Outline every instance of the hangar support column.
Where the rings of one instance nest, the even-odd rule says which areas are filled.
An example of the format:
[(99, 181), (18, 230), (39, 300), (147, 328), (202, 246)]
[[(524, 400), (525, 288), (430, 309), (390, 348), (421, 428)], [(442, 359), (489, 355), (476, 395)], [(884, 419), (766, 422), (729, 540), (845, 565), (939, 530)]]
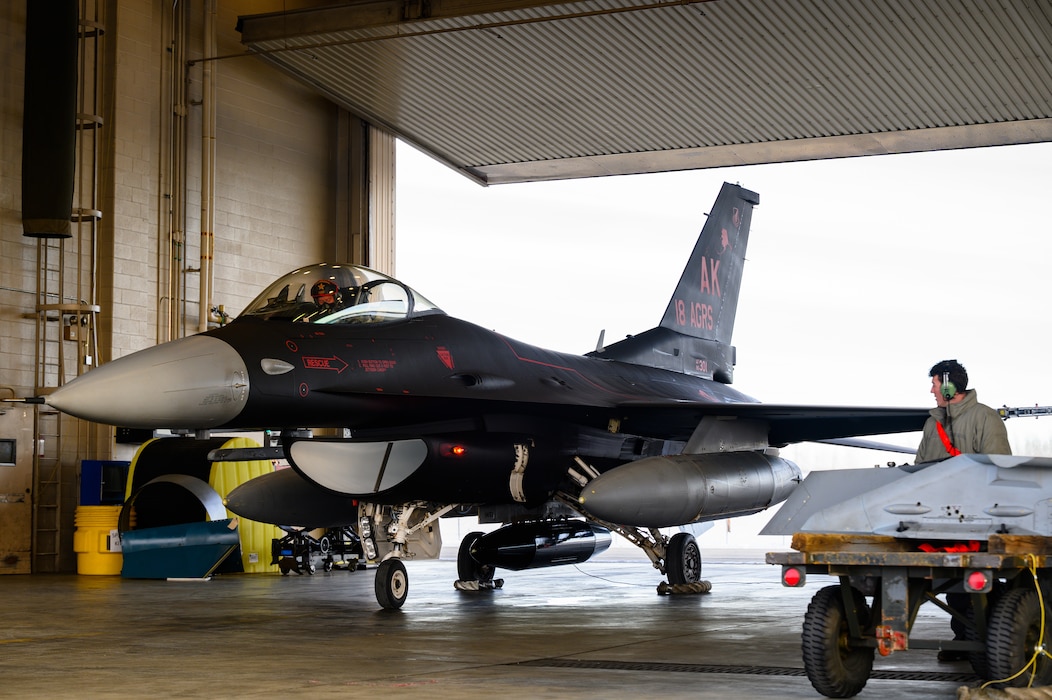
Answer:
[(334, 196), (336, 228), (333, 256), (335, 260), (362, 264), (390, 274), (394, 274), (395, 198), (395, 137), (338, 107), (336, 143), (337, 161), (335, 171)]

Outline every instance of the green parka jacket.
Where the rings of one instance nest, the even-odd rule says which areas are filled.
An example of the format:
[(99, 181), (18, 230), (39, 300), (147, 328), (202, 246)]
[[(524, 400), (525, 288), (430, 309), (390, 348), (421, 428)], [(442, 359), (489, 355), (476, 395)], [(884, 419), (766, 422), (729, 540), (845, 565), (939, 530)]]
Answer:
[[(933, 408), (923, 428), (923, 435), (916, 454), (916, 463), (939, 461), (951, 456), (938, 433), (937, 422), (942, 424), (951, 442), (961, 453), (976, 454), (1012, 454), (1005, 425), (996, 410), (978, 402), (976, 390), (967, 390), (960, 402), (949, 404), (947, 408), (939, 407)], [(949, 425), (945, 418), (949, 408)]]

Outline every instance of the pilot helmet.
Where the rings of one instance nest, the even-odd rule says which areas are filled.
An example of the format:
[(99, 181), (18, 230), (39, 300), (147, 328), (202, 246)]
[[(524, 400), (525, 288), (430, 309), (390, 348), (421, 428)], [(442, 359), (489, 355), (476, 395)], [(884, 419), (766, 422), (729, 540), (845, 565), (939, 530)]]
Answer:
[(341, 295), (338, 286), (330, 280), (323, 279), (315, 283), (311, 289), (311, 294), (316, 304), (320, 306), (331, 306), (335, 305), (341, 301)]

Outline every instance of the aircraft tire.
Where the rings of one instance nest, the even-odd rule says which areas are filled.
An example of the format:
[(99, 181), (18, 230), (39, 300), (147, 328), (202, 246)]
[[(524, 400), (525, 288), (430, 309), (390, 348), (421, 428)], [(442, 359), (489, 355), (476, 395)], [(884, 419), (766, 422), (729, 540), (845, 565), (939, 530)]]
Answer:
[(483, 532), (471, 532), (463, 538), (458, 552), (457, 563), (458, 579), (465, 581), (478, 581), (482, 583), (492, 582), (494, 574), (495, 567), (488, 565), (479, 564), (470, 553), (471, 547), (483, 536)]
[(694, 537), (689, 533), (680, 532), (676, 534), (670, 539), (666, 549), (665, 565), (668, 582), (672, 585), (697, 583), (701, 578), (702, 563), (700, 549)]
[(404, 565), (399, 559), (393, 558), (381, 562), (377, 568), (374, 586), (376, 598), (381, 607), (385, 609), (400, 609), (408, 596), (408, 576)]
[[(819, 693), (832, 698), (844, 698), (856, 696), (867, 683), (872, 670), (875, 648), (850, 645), (848, 625), (840, 585), (832, 585), (820, 589), (813, 597), (804, 618), (801, 642), (803, 661), (806, 673), (813, 686)], [(863, 595), (852, 586), (851, 590), (856, 602), (860, 626), (864, 631), (870, 624), (870, 611)]]
[[(1048, 623), (1044, 625), (1045, 639), (1039, 639), (1042, 629), (1040, 603), (1036, 589), (1014, 589), (1004, 595), (991, 612), (987, 635), (987, 657), (988, 669), (991, 679), (1005, 681), (993, 687), (1016, 687), (1043, 686), (1052, 683), (1052, 660), (1038, 650), (1047, 646), (1052, 636)], [(1052, 613), (1046, 607), (1046, 617)]]

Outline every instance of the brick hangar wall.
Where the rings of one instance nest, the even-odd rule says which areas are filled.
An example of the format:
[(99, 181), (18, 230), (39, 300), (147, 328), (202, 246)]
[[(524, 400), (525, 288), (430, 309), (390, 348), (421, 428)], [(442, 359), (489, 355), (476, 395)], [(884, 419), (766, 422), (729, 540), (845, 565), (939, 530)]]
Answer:
[[(200, 266), (202, 115), (202, 63), (187, 71), (187, 104), (178, 106), (170, 100), (174, 58), (172, 5), (185, 12), (186, 59), (202, 58), (205, 0), (160, 3), (155, 0), (77, 0), (89, 20), (98, 12), (105, 32), (98, 44), (101, 75), (97, 112), (104, 122), (96, 132), (97, 197), (83, 196), (85, 178), (78, 174), (74, 208), (91, 202), (103, 215), (96, 228), (97, 258), (93, 268), (91, 235), (79, 235), (62, 243), (63, 271), (63, 302), (83, 301), (97, 304), (98, 351), (90, 366), (79, 361), (78, 342), (56, 340), (48, 351), (66, 360), (62, 371), (50, 355), (44, 364), (36, 359), (39, 241), (22, 236), (22, 139), (25, 63), (25, 2), (0, 2), (0, 163), (0, 396), (28, 396), (36, 391), (38, 366), (45, 367), (43, 390), (101, 363), (198, 330), (200, 273), (190, 270)], [(333, 146), (336, 141), (337, 108), (254, 57), (211, 62), (216, 82), (214, 276), (212, 301), (235, 315), (272, 279), (297, 266), (323, 259), (334, 250)], [(63, 416), (60, 427), (41, 428), (40, 435), (48, 434), (39, 470), (58, 478), (35, 488), (0, 480), (1, 509), (0, 559), (18, 561), (18, 567), (0, 566), (0, 574), (28, 571), (30, 555), (34, 572), (74, 570), (73, 536), (79, 466), (83, 459), (130, 459), (132, 446), (115, 445), (113, 429)], [(235, 28), (237, 15), (282, 10), (283, 0), (217, 0), (217, 56), (243, 52)], [(31, 534), (30, 504), (55, 505), (57, 534), (38, 540), (47, 523), (33, 536), (33, 555), (25, 550)], [(173, 193), (185, 200), (185, 243), (173, 252), (171, 229)], [(185, 163), (185, 187), (170, 186), (173, 162)], [(185, 156), (168, 157), (177, 131), (185, 135)], [(7, 499), (12, 491), (30, 494), (25, 501)], [(183, 302), (172, 303), (172, 280)], [(26, 406), (31, 437), (34, 411)], [(185, 114), (186, 128), (172, 115)], [(54, 278), (45, 286), (55, 292)]]
[[(332, 228), (330, 161), (336, 107), (253, 57), (210, 62), (216, 85), (214, 292), (211, 300), (235, 315), (272, 279), (295, 266), (324, 258), (324, 240)], [(162, 34), (164, 5), (146, 0), (126, 0), (118, 3), (115, 105), (113, 256), (113, 357), (154, 344), (159, 310), (167, 292), (164, 266), (169, 262), (164, 192), (160, 192), (163, 149), (171, 134), (162, 133), (163, 72), (168, 70)], [(186, 269), (200, 267), (202, 75), (206, 64), (198, 63), (189, 70), (186, 113), (186, 210), (185, 245), (170, 264)], [(217, 55), (243, 53), (235, 27), (238, 14), (279, 10), (282, 4), (224, 0), (217, 3)], [(192, 272), (181, 276), (184, 320), (178, 335), (192, 334), (197, 328), (199, 275)], [(203, 58), (203, 1), (191, 2), (186, 58)]]
[[(182, 270), (200, 265), (201, 105), (202, 63), (190, 68), (186, 111), (186, 228), (181, 258), (173, 260), (170, 251), (166, 152), (173, 135), (169, 131), (166, 72), (170, 70), (170, 4), (147, 0), (99, 0), (105, 29), (101, 65), (104, 78), (102, 108), (105, 123), (100, 132), (98, 208), (104, 213), (98, 231), (99, 354), (104, 362), (165, 340), (169, 265)], [(211, 62), (217, 86), (214, 276), (213, 302), (235, 315), (273, 278), (299, 265), (324, 259), (330, 251), (334, 216), (331, 174), (336, 112), (333, 105), (252, 56)], [(25, 3), (0, 3), (0, 61), (7, 69), (0, 74), (0, 385), (20, 395), (33, 391), (37, 252), (36, 241), (21, 235), (21, 150), (25, 31)], [(281, 1), (219, 0), (216, 21), (219, 56), (243, 52), (235, 27), (237, 15), (283, 10)], [(192, 334), (198, 328), (198, 272), (176, 274), (184, 301), (176, 335)], [(190, 0), (187, 31), (187, 59), (202, 58), (204, 2)]]

